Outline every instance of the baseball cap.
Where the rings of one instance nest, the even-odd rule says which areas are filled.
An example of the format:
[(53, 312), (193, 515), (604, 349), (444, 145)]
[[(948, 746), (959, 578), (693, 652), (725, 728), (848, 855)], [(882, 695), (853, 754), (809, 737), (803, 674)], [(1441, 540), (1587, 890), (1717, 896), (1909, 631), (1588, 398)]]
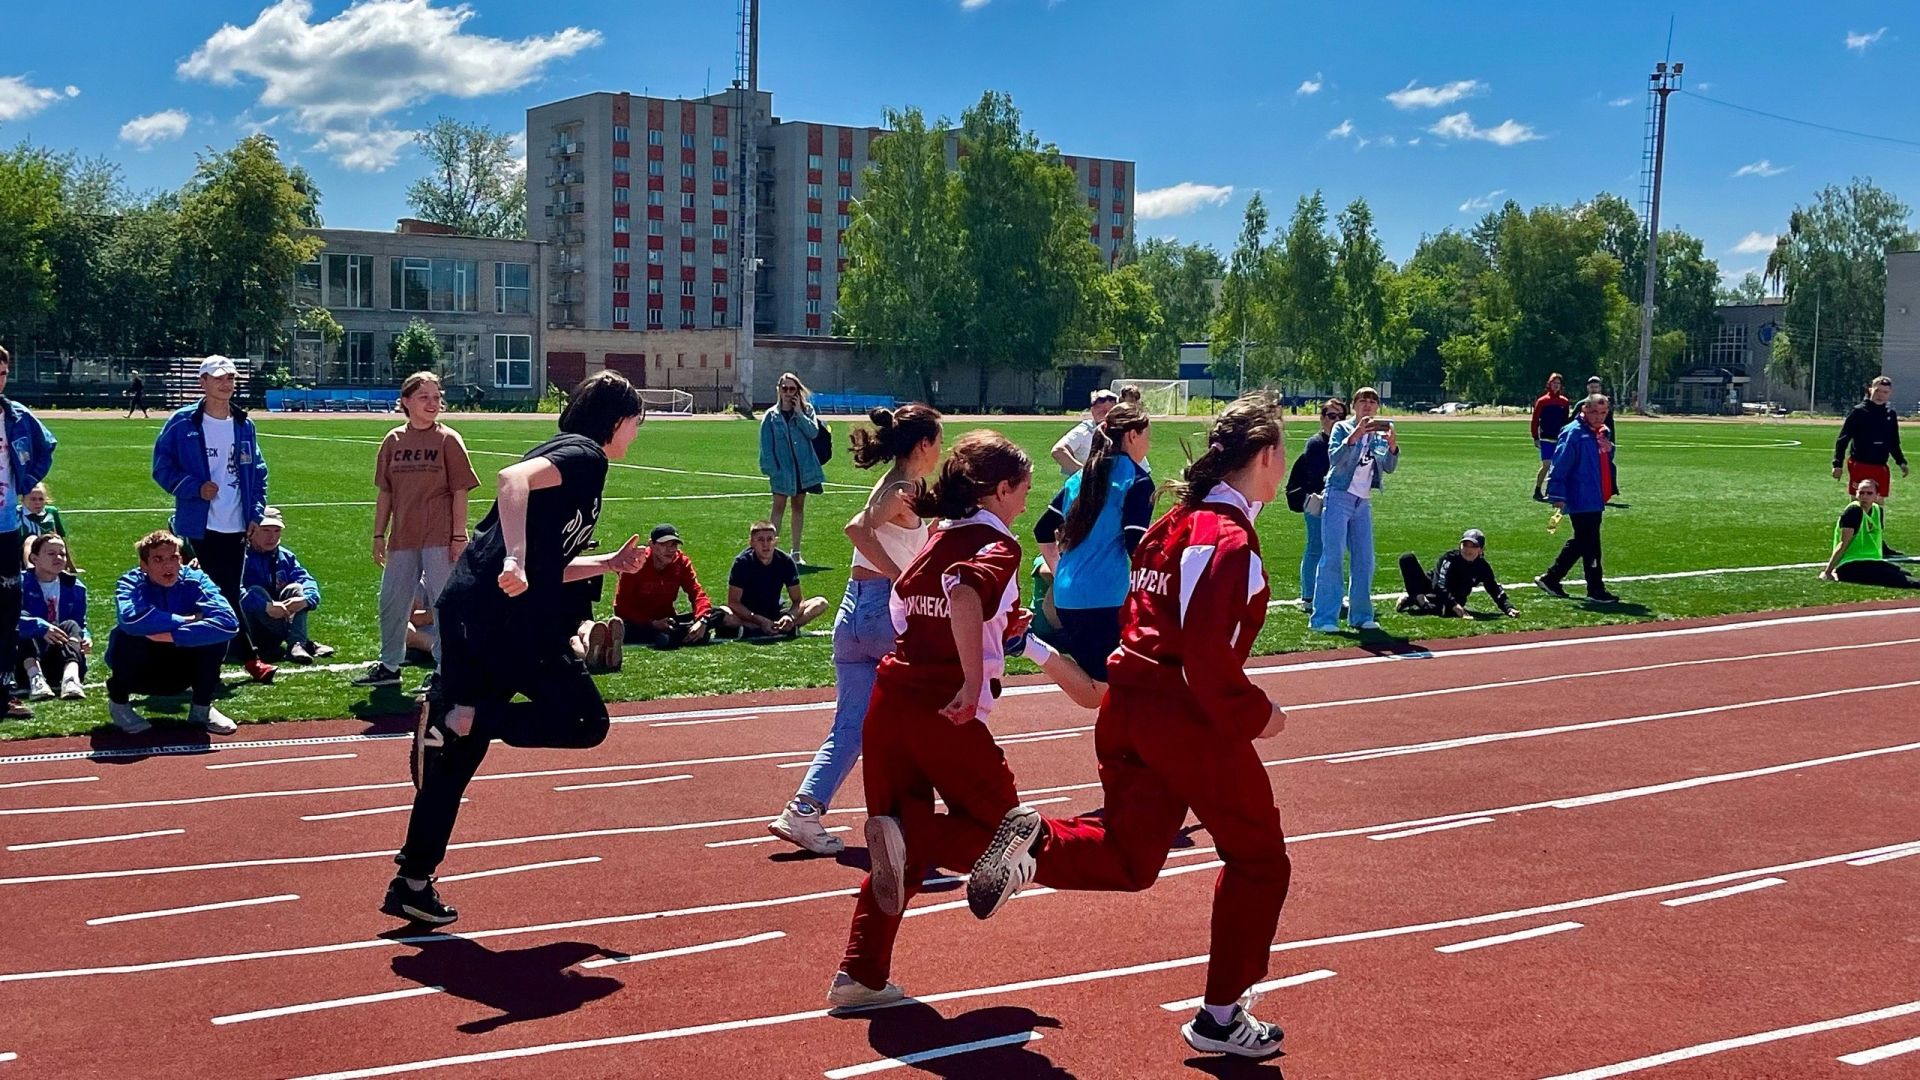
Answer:
[(1118, 395), (1110, 389), (1101, 389), (1094, 392), (1091, 396), (1091, 404), (1098, 404), (1104, 402), (1118, 402)]
[(1594, 375), (1589, 377), (1586, 381), (1588, 385), (1591, 385), (1604, 382), (1599, 375)]
[(224, 356), (215, 354), (202, 360), (197, 373), (201, 377), (218, 377), (232, 375), (237, 375), (237, 367), (232, 360)]
[(285, 524), (282, 512), (278, 507), (269, 506), (265, 510), (259, 524), (264, 527), (277, 527), (284, 528)]
[(1485, 547), (1485, 536), (1483, 532), (1476, 528), (1466, 530), (1461, 537), (1461, 543), (1471, 543), (1476, 546)]
[(672, 524), (660, 524), (653, 529), (650, 535), (650, 543), (683, 543)]

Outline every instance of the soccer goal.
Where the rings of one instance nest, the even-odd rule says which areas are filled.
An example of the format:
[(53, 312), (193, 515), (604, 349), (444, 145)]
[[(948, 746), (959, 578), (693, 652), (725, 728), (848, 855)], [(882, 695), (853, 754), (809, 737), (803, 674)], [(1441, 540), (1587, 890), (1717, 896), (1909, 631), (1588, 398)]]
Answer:
[(1186, 380), (1118, 379), (1112, 382), (1111, 389), (1117, 394), (1129, 387), (1138, 389), (1141, 396), (1141, 405), (1148, 415), (1157, 417), (1174, 416), (1184, 416), (1188, 413), (1189, 385)]
[(691, 415), (694, 411), (694, 399), (692, 394), (684, 390), (643, 388), (636, 391), (649, 413), (658, 413), (684, 415)]

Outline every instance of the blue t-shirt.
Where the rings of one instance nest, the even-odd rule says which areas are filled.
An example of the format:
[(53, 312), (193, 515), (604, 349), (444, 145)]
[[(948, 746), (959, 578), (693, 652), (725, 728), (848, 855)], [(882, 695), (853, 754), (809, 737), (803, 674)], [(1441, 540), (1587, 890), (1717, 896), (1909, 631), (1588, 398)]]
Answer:
[[(1122, 454), (1115, 457), (1108, 479), (1108, 489), (1099, 514), (1088, 534), (1058, 559), (1053, 596), (1055, 607), (1069, 609), (1114, 608), (1124, 604), (1129, 585), (1131, 549), (1151, 523), (1154, 487), (1150, 473)], [(1034, 531), (1040, 542), (1053, 542), (1087, 475), (1085, 470), (1069, 478)]]

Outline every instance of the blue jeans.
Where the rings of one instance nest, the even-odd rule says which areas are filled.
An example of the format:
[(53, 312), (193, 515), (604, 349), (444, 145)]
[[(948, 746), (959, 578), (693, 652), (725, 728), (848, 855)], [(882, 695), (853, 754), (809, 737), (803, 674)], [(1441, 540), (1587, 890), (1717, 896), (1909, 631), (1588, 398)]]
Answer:
[(1305, 542), (1299, 567), (1300, 597), (1311, 605), (1315, 593), (1316, 580), (1323, 550), (1322, 535), (1322, 515), (1302, 513), (1305, 533)]
[(299, 595), (299, 587), (290, 585), (285, 596), (277, 598), (270, 595), (268, 591), (257, 586), (247, 588), (243, 594), (243, 614), (249, 634), (256, 646), (265, 645), (281, 646), (308, 642), (308, 609), (303, 609), (285, 620), (273, 619), (262, 610), (253, 610), (246, 606), (257, 602), (264, 603)]
[(829, 805), (861, 753), (864, 722), (881, 660), (893, 650), (896, 634), (890, 610), (891, 582), (883, 578), (849, 581), (835, 620), (833, 632), (833, 654), (836, 670), (836, 702), (833, 723), (797, 791), (797, 795), (817, 802), (823, 809)]
[(1325, 505), (1320, 529), (1323, 548), (1314, 589), (1314, 606), (1310, 621), (1310, 629), (1329, 631), (1337, 628), (1345, 565), (1350, 556), (1351, 572), (1346, 581), (1349, 625), (1358, 626), (1374, 620), (1371, 592), (1375, 566), (1374, 535), (1370, 500), (1361, 499), (1344, 490), (1330, 491), (1325, 494)]

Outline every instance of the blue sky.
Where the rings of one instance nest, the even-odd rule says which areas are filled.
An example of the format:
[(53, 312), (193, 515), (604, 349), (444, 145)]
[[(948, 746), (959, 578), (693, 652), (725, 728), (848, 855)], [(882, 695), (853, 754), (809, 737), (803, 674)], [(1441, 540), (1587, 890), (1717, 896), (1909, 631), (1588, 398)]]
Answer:
[[(1141, 214), (1137, 232), (1231, 246), (1247, 195), (1258, 189), (1282, 217), (1300, 194), (1321, 187), (1334, 207), (1365, 195), (1393, 258), (1404, 259), (1423, 233), (1474, 222), (1487, 202), (1572, 202), (1609, 189), (1637, 200), (1647, 72), (1665, 54), (1671, 5), (1185, 2), (1126, 0), (768, 0), (762, 23), (761, 80), (783, 118), (877, 124), (882, 108), (910, 103), (955, 117), (987, 87), (1011, 91), (1031, 127), (1066, 151), (1136, 160)], [(328, 224), (389, 229), (421, 164), (405, 134), (442, 113), (521, 131), (527, 105), (599, 89), (695, 96), (732, 78), (735, 0), (525, 2), (420, 0), (145, 0), (69, 0), (0, 9), (0, 138), (115, 157), (136, 189), (177, 185), (191, 172), (195, 153), (264, 128), (320, 179)], [(1920, 141), (1912, 103), (1920, 86), (1920, 27), (1905, 4), (1688, 4), (1677, 11), (1671, 55), (1687, 63), (1687, 89), (1727, 102), (1875, 134)], [(1820, 132), (1676, 95), (1670, 125), (1665, 221), (1697, 233), (1727, 273), (1758, 266), (1792, 207), (1822, 185), (1865, 174), (1909, 201), (1920, 201), (1920, 149)]]

